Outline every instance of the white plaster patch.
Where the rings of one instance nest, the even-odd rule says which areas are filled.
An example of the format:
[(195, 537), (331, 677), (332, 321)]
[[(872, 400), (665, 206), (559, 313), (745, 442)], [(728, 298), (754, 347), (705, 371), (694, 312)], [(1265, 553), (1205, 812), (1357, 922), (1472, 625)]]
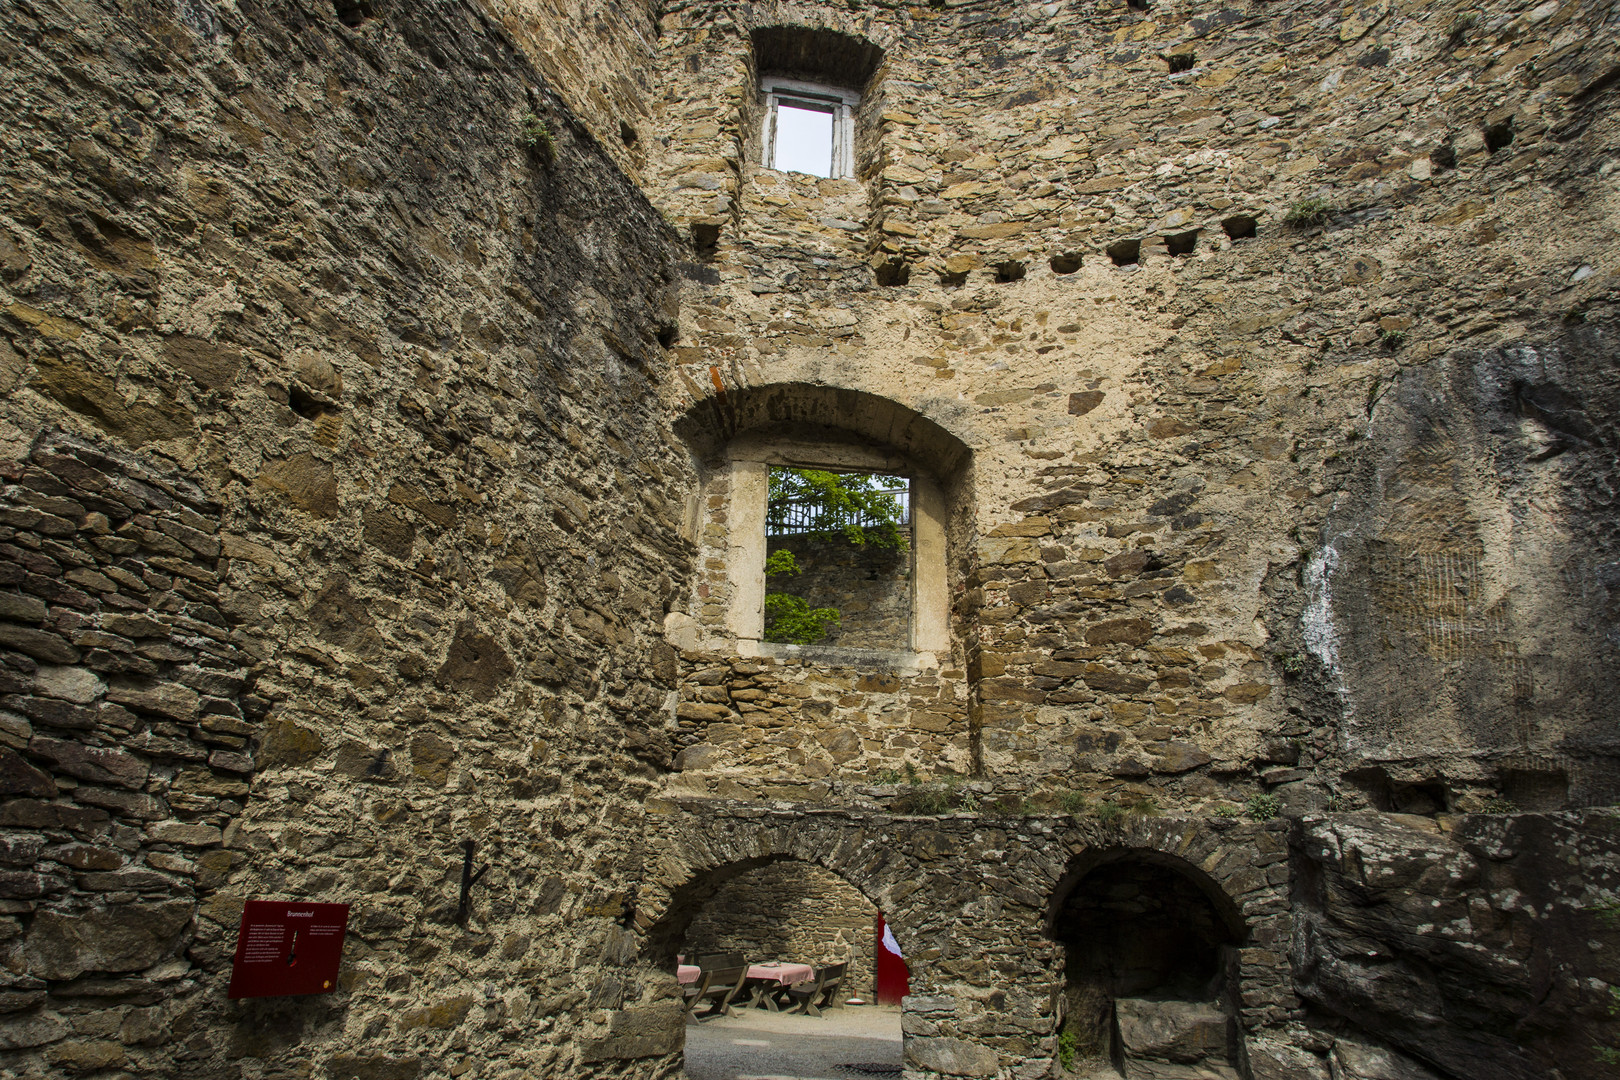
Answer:
[(1342, 694), (1345, 688), (1340, 662), (1338, 637), (1331, 605), (1331, 577), (1339, 564), (1340, 552), (1329, 542), (1308, 557), (1304, 571), (1304, 581), (1309, 599), (1301, 615), (1302, 635), (1307, 648), (1322, 664), (1338, 684), (1337, 688)]

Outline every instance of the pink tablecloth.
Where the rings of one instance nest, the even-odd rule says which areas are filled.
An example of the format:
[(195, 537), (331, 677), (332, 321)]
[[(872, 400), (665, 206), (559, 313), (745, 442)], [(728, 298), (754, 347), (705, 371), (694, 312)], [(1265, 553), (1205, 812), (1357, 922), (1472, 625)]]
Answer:
[[(774, 981), (783, 986), (813, 979), (815, 974), (813, 966), (804, 964), (784, 963), (750, 965), (747, 972), (748, 978)], [(702, 969), (695, 965), (678, 964), (677, 969), (678, 983), (683, 985), (697, 982)]]
[(773, 980), (780, 985), (786, 986), (813, 979), (815, 975), (813, 966), (804, 964), (787, 963), (751, 964), (746, 973), (750, 979)]

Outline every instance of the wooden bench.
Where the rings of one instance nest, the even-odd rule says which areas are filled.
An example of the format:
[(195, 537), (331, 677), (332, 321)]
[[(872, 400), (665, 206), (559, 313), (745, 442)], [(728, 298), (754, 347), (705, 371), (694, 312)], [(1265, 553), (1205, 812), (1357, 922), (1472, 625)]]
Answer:
[(840, 990), (847, 966), (845, 962), (817, 968), (816, 978), (788, 987), (785, 992), (787, 998), (794, 1002), (794, 1007), (789, 1012), (821, 1017), (821, 1009), (843, 1007)]
[[(748, 967), (740, 953), (723, 953), (698, 957), (699, 976), (696, 982), (683, 988), (684, 1016), (688, 1022), (697, 1023), (731, 1013), (731, 1003), (746, 981)], [(709, 1002), (709, 1009), (700, 1015), (695, 1010)]]

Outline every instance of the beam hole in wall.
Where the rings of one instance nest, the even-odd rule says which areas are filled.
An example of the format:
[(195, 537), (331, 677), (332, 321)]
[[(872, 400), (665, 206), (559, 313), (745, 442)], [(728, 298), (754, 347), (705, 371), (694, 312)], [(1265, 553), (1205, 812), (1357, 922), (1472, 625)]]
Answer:
[(351, 28), (358, 28), (369, 20), (376, 18), (376, 5), (368, 0), (334, 0), (334, 11), (339, 21)]
[(288, 405), (294, 412), (305, 419), (316, 420), (325, 412), (337, 410), (328, 402), (295, 383), (288, 387)]
[(964, 270), (955, 272), (945, 269), (941, 269), (938, 274), (939, 283), (945, 287), (959, 287), (966, 284), (968, 277), (968, 272)]
[(1429, 157), (1431, 164), (1436, 171), (1444, 171), (1452, 169), (1456, 166), (1457, 158), (1455, 147), (1449, 141), (1442, 144), (1431, 151)]
[(1497, 123), (1486, 126), (1483, 130), (1484, 141), (1489, 152), (1493, 154), (1510, 145), (1514, 141), (1513, 118), (1509, 117)]
[(691, 228), (691, 238), (694, 251), (699, 258), (706, 260), (712, 259), (717, 255), (721, 229), (720, 225), (711, 223), (692, 223)]
[(1227, 217), (1222, 222), (1222, 228), (1229, 239), (1236, 240), (1254, 238), (1257, 234), (1257, 219), (1249, 215), (1240, 214)]
[(995, 282), (1000, 283), (1009, 283), (1021, 280), (1026, 276), (1026, 264), (1019, 260), (1006, 260), (997, 264), (995, 268)]
[(1173, 1032), (1180, 1064), (1230, 1067), (1233, 1063), (1229, 1037), (1237, 952), (1246, 935), (1234, 905), (1197, 867), (1156, 851), (1117, 851), (1096, 856), (1098, 863), (1082, 874), (1055, 906), (1050, 935), (1065, 947), (1063, 1040), (1073, 1048), (1086, 1075), (1100, 1075), (1109, 1063), (1126, 1076), (1144, 1075), (1146, 1060), (1164, 1052), (1153, 1044)]
[(1115, 242), (1106, 248), (1106, 253), (1115, 266), (1125, 266), (1139, 264), (1141, 243), (1140, 239), (1127, 239)]
[(1055, 255), (1050, 259), (1050, 267), (1054, 273), (1062, 275), (1072, 274), (1080, 269), (1082, 265), (1082, 258), (1080, 253), (1071, 251)]
[(626, 147), (632, 147), (638, 142), (638, 134), (635, 129), (627, 122), (621, 121), (619, 127), (619, 132), (621, 140)]
[(1450, 803), (1449, 793), (1445, 784), (1438, 780), (1406, 781), (1394, 780), (1384, 768), (1375, 766), (1354, 770), (1345, 774), (1345, 780), (1359, 790), (1371, 808), (1383, 812), (1405, 813), (1420, 816), (1431, 816), (1447, 811)]
[(1127, 0), (1127, 5), (1130, 9), (1138, 11), (1148, 11), (1152, 6), (1152, 0)]
[(1168, 254), (1175, 256), (1187, 256), (1195, 253), (1200, 230), (1191, 230), (1185, 233), (1166, 235), (1164, 239)]
[(1195, 66), (1196, 54), (1192, 52), (1173, 53), (1165, 56), (1169, 72), (1173, 74), (1189, 71)]
[(659, 326), (656, 332), (656, 337), (661, 347), (670, 349), (679, 341), (679, 326), (674, 323), (666, 323)]
[(896, 257), (883, 261), (874, 267), (874, 274), (878, 284), (886, 287), (903, 286), (909, 284), (910, 274), (910, 266), (903, 258)]

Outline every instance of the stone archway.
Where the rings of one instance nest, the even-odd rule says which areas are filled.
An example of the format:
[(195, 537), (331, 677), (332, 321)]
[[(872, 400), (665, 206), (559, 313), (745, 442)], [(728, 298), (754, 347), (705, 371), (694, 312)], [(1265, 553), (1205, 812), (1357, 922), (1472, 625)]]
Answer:
[[(1051, 935), (1053, 921), (1074, 884), (1117, 852), (1188, 868), (1208, 901), (1245, 930), (1232, 950), (1234, 1016), (1243, 1032), (1283, 1022), (1295, 1007), (1286, 952), (1288, 937), (1286, 825), (1161, 817), (1105, 823), (1092, 818), (905, 817), (855, 808), (834, 809), (666, 796), (649, 803), (645, 864), (634, 945), (642, 972), (674, 1004), (673, 961), (679, 908), (738, 873), (787, 859), (824, 867), (850, 883), (894, 920), (896, 934), (912, 967), (905, 1051), (908, 1070), (957, 1076), (1044, 1075), (1057, 1058), (1065, 950)], [(671, 1019), (670, 1036), (679, 1041), (678, 1019)]]
[(895, 935), (909, 955), (913, 932), (911, 888), (926, 872), (918, 861), (896, 851), (900, 830), (878, 829), (846, 814), (750, 814), (742, 819), (714, 814), (671, 822), (678, 827), (659, 831), (661, 850), (653, 877), (642, 891), (642, 956), (653, 963), (672, 963), (680, 937), (699, 906), (740, 875), (783, 861), (797, 861), (817, 866), (841, 878), (898, 925)]

